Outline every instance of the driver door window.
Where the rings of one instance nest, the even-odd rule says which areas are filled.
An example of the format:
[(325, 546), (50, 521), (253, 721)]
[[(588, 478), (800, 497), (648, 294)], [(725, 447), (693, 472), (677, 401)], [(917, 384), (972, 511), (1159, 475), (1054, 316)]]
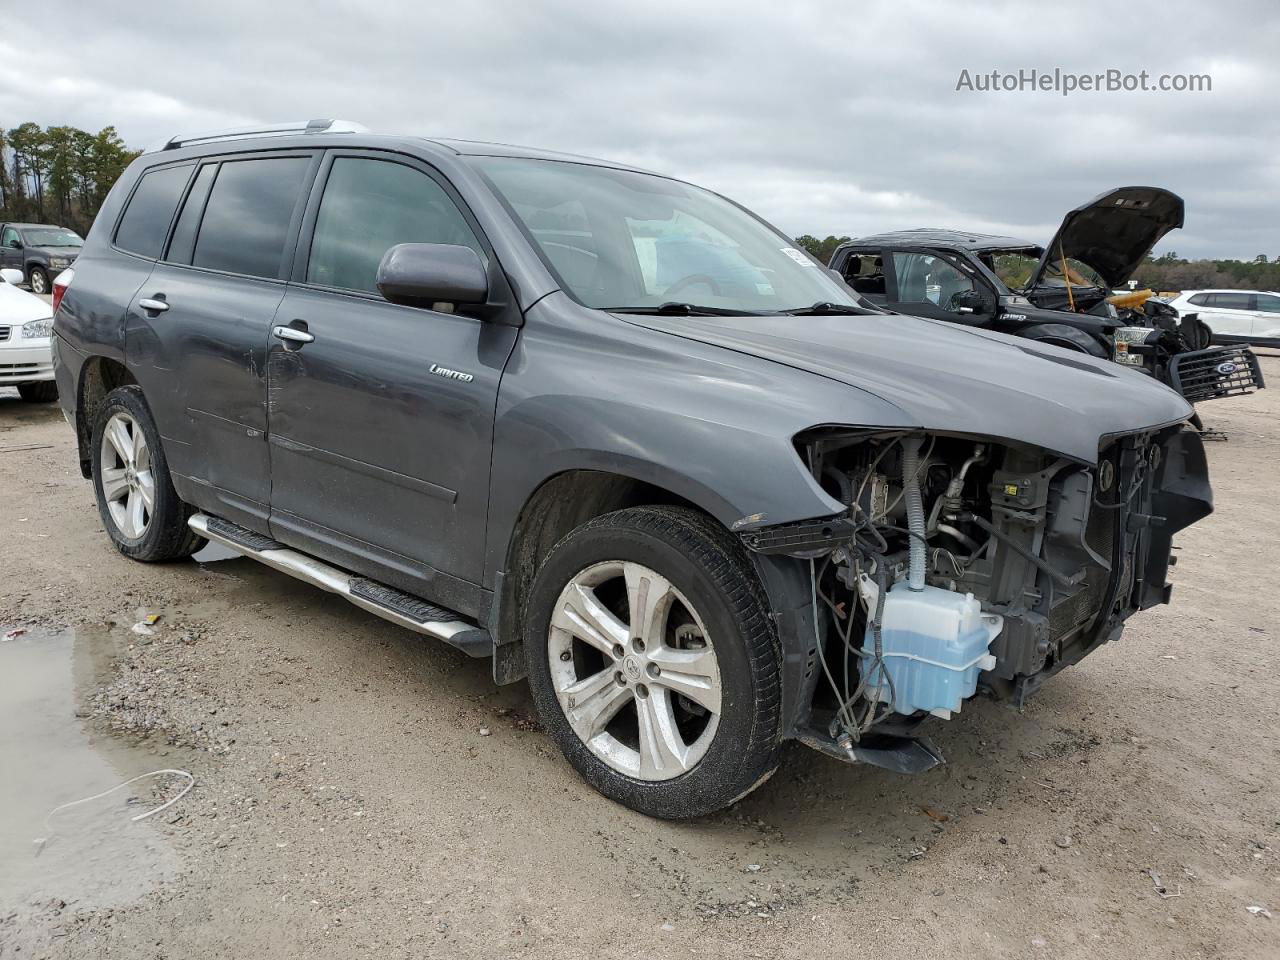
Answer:
[(933, 316), (952, 315), (960, 317), (959, 295), (975, 289), (973, 280), (941, 256), (917, 252), (893, 252), (893, 263), (896, 279), (896, 298), (903, 312)]

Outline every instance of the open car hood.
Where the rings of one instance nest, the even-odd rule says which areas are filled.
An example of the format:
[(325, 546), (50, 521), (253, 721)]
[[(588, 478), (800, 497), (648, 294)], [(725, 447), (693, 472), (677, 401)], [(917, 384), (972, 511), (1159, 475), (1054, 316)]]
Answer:
[(1179, 196), (1160, 187), (1129, 186), (1113, 189), (1069, 212), (1045, 250), (1040, 262), (1027, 287), (1031, 289), (1044, 285), (1047, 271), (1062, 258), (1075, 259), (1093, 268), (1109, 287), (1119, 287), (1125, 283), (1160, 239), (1172, 230), (1183, 226), (1184, 202)]
[[(902, 422), (931, 430), (1016, 441), (1051, 450), (1086, 463), (1097, 462), (1100, 437), (1167, 425), (1190, 417), (1194, 411), (1176, 392), (1139, 372), (1061, 348), (993, 332), (899, 314), (881, 313), (857, 315), (715, 317), (617, 316), (627, 322), (772, 361), (838, 381), (875, 396), (903, 411)], [(814, 410), (814, 424), (849, 422), (842, 410)]]

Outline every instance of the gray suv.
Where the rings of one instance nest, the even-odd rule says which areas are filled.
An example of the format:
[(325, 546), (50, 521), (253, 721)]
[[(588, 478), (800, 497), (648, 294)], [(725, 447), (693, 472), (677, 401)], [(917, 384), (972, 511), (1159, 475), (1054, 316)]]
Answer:
[(1185, 400), (1144, 375), (1055, 347), (872, 308), (786, 237), (735, 203), (693, 185), (616, 164), (504, 145), (371, 135), (342, 121), (311, 124), (173, 140), (136, 160), (113, 188), (86, 242), (55, 320), (57, 385), (108, 533), (120, 553), (143, 562), (180, 560), (211, 540), (492, 663), (496, 683), (528, 679), (543, 725), (584, 778), (609, 797), (657, 817), (703, 815), (741, 798), (772, 774), (784, 740), (797, 740), (842, 760), (920, 772), (941, 760), (925, 734), (980, 691), (1018, 704), (1050, 676), (1118, 635), (1130, 614), (1166, 601), (1172, 534), (1211, 512), (1205, 457)]

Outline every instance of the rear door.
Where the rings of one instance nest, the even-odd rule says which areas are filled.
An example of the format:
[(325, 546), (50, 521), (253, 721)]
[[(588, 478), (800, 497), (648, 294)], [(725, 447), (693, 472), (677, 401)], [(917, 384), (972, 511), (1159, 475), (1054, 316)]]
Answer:
[(353, 150), (332, 152), (321, 171), (305, 221), (293, 276), (276, 323), (305, 333), (311, 340), (272, 339), (269, 362), (272, 535), (317, 555), (443, 603), (450, 601), (448, 577), (480, 582), (494, 412), (499, 380), (516, 337), (516, 328), (447, 311), (396, 305), (383, 300), (375, 285), (376, 268), (388, 248), (403, 241), (468, 245), (489, 263), (494, 255), (471, 216), (449, 185), (429, 165), (398, 155)]
[(128, 350), (131, 364), (152, 368), (157, 386), (153, 399), (171, 468), (185, 498), (211, 512), (266, 533), (270, 480), (266, 435), (266, 354), (271, 325), (284, 294), (308, 188), (321, 159), (318, 151), (278, 151), (209, 158), (200, 163), (191, 180), (165, 252), (129, 307)]
[(1251, 337), (1258, 340), (1280, 340), (1280, 296), (1267, 293), (1257, 293), (1256, 298), (1256, 308)]

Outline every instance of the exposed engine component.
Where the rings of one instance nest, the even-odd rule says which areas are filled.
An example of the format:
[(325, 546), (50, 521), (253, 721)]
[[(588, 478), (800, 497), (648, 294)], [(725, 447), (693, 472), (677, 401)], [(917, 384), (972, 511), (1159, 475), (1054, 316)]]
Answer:
[(1172, 533), (1208, 512), (1205, 503), (1173, 490), (1203, 468), (1203, 450), (1196, 435), (1177, 427), (1105, 441), (1094, 466), (1032, 448), (975, 439), (890, 432), (836, 432), (797, 440), (797, 446), (814, 476), (847, 510), (836, 516), (744, 532), (744, 543), (759, 553), (804, 558), (811, 578), (815, 649), (812, 724), (819, 747), (883, 765), (936, 762), (936, 754), (884, 760), (883, 741), (900, 739), (927, 716), (950, 718), (979, 688), (1019, 704), (1052, 674), (1118, 634), (1127, 615), (1168, 598), (1164, 578)]

